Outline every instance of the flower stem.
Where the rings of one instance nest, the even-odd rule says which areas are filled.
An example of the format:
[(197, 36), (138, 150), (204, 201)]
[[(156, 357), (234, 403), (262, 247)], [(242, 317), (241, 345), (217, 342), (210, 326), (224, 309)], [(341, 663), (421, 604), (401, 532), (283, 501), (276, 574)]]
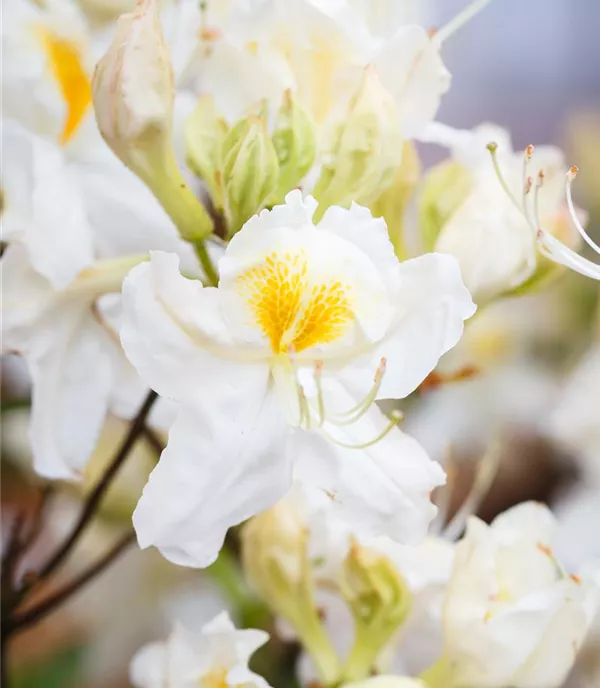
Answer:
[(428, 688), (453, 688), (454, 682), (451, 675), (452, 673), (450, 665), (446, 657), (442, 656), (430, 667), (419, 675), (419, 678), (426, 684)]
[(39, 621), (63, 603), (99, 574), (117, 559), (135, 540), (135, 533), (130, 531), (118, 541), (114, 547), (105, 555), (72, 581), (66, 584), (55, 593), (26, 612), (16, 616), (7, 623), (7, 628), (3, 631), (7, 634), (19, 632)]

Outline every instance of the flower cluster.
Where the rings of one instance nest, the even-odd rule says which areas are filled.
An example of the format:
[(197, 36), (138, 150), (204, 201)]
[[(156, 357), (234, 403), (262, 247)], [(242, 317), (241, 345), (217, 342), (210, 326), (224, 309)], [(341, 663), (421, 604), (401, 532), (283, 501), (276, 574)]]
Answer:
[[(29, 435), (35, 472), (49, 480), (82, 481), (109, 414), (132, 422), (132, 444), (141, 428), (168, 438), (132, 513), (137, 542), (182, 567), (205, 568), (216, 562), (229, 532), (240, 535), (243, 574), (275, 619), (275, 634), (301, 642), (300, 678), (356, 688), (560, 688), (591, 629), (600, 601), (600, 569), (591, 565), (568, 573), (552, 550), (557, 524), (547, 507), (528, 501), (500, 514), (488, 525), (474, 515), (498, 468), (495, 450), (478, 466), (472, 492), (444, 531), (431, 493), (444, 494), (447, 472), (400, 424), (424, 390), (477, 374), (475, 357), (449, 375), (439, 360), (476, 331), (469, 319), (505, 299), (542, 290), (565, 272), (564, 266), (598, 281), (600, 267), (577, 253), (582, 240), (599, 253), (570, 194), (575, 173), (554, 146), (513, 153), (508, 134), (493, 124), (462, 132), (434, 121), (451, 79), (443, 60), (444, 44), (490, 2), (477, 0), (437, 32), (411, 22), (390, 2), (303, 0), (136, 2), (114, 8), (90, 0), (85, 14), (72, 0), (13, 0), (4, 8), (3, 143), (2, 212), (4, 227), (3, 351), (25, 358), (32, 387)], [(131, 663), (131, 683), (142, 688), (268, 686), (267, 681), (247, 667), (250, 656), (269, 639), (264, 630), (237, 630), (225, 611), (198, 630), (177, 623), (167, 641), (142, 647)], [(546, 433), (573, 447), (583, 436), (558, 409)], [(450, 151), (446, 160), (422, 173), (417, 144), (432, 141)], [(106, 483), (131, 449), (126, 440)], [(80, 527), (102, 495), (102, 480)]]

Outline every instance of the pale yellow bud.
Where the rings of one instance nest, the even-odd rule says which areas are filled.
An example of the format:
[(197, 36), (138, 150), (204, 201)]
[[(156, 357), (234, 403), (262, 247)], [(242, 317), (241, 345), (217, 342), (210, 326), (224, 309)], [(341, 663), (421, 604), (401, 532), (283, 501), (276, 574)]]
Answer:
[(227, 124), (217, 109), (213, 96), (204, 95), (200, 99), (195, 109), (186, 122), (185, 131), (186, 153), (188, 165), (195, 174), (206, 183), (214, 205), (217, 210), (223, 210), (223, 195), (221, 165), (222, 167), (221, 153), (224, 140), (228, 130)]
[(161, 163), (171, 146), (171, 132), (174, 96), (173, 74), (169, 54), (162, 35), (156, 0), (138, 0), (136, 11), (121, 16), (118, 21), (116, 34), (107, 52), (97, 64), (93, 80), (93, 97), (97, 122), (103, 138), (119, 158), (138, 175), (145, 179), (152, 175), (155, 164)]
[(279, 167), (275, 148), (267, 131), (264, 117), (251, 115), (238, 121), (231, 129), (225, 138), (222, 149), (224, 200), (226, 218), (228, 222), (230, 236), (238, 231), (247, 220), (266, 206), (276, 190), (279, 176)]
[(370, 675), (378, 655), (400, 625), (405, 619), (411, 607), (411, 594), (402, 576), (390, 559), (377, 551), (364, 547), (354, 542), (344, 562), (340, 586), (341, 592), (352, 613), (355, 623), (355, 641), (346, 666), (346, 677), (354, 679), (362, 679)]
[(446, 161), (434, 167), (426, 174), (422, 191), (419, 201), (419, 227), (423, 244), (423, 248), (426, 252), (434, 250), (436, 241), (442, 229), (456, 210), (467, 197), (471, 190), (473, 185), (470, 172), (457, 162), (451, 161)]
[(315, 126), (307, 111), (298, 104), (291, 91), (285, 91), (282, 105), (278, 113), (272, 138), (279, 162), (279, 181), (276, 193), (276, 202), (282, 202), (286, 194), (298, 185), (306, 174), (310, 171), (315, 161), (317, 147)]
[(369, 67), (364, 70), (360, 86), (350, 102), (348, 111), (343, 121), (339, 122), (324, 143), (323, 152), (324, 168), (313, 192), (320, 204), (319, 215), (330, 205), (347, 205), (354, 201), (367, 205), (380, 195), (391, 183), (401, 162), (403, 142), (398, 109), (394, 99), (382, 85), (375, 70)]
[(279, 502), (275, 506), (253, 518), (242, 530), (242, 558), (245, 575), (265, 604), (277, 615), (283, 618), (294, 628), (304, 647), (310, 654), (324, 682), (328, 684), (336, 681), (340, 669), (338, 659), (322, 626), (314, 597), (314, 581), (307, 548), (308, 532), (292, 494)]
[(190, 190), (177, 165), (171, 139), (174, 96), (173, 73), (169, 53), (163, 38), (156, 0), (138, 0), (135, 12), (120, 16), (116, 34), (106, 53), (98, 62), (93, 80), (93, 101), (99, 129), (105, 141), (121, 161), (147, 184), (170, 217), (183, 239), (193, 243), (208, 281), (214, 285), (219, 280), (202, 241), (212, 232), (213, 223), (206, 210)]

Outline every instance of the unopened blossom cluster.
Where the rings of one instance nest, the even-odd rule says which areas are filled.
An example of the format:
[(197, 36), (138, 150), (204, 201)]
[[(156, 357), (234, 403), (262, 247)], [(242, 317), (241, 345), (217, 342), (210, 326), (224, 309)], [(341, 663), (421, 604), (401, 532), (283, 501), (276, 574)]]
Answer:
[[(458, 345), (472, 317), (502, 299), (543, 288), (570, 269), (598, 281), (600, 266), (579, 254), (581, 246), (600, 252), (585, 230), (586, 213), (573, 205), (571, 186), (577, 172), (554, 146), (513, 152), (508, 132), (488, 123), (470, 131), (452, 129), (435, 119), (451, 82), (443, 48), (488, 2), (478, 0), (436, 32), (416, 24), (392, 3), (351, 0), (198, 0), (82, 3), (89, 15), (71, 0), (12, 0), (3, 9), (3, 229), (3, 348), (25, 358), (33, 387), (29, 434), (35, 471), (49, 480), (81, 480), (109, 413), (129, 420), (151, 389), (158, 397), (149, 421), (169, 439), (137, 502), (133, 522), (140, 548), (156, 547), (173, 565), (204, 568), (216, 561), (228, 531), (238, 529), (246, 578), (276, 618), (276, 633), (300, 641), (299, 681), (368, 688), (557, 688), (565, 682), (600, 605), (600, 567), (591, 560), (571, 571), (553, 551), (558, 525), (547, 507), (530, 501), (507, 510), (488, 525), (468, 511), (444, 531), (430, 525), (437, 515), (431, 492), (443, 490), (447, 474), (418, 441), (402, 430), (396, 402), (412, 396), (435, 375), (441, 357)], [(266, 680), (248, 668), (249, 658), (270, 639), (261, 629), (237, 629), (225, 611), (198, 631), (177, 623), (168, 637), (142, 648), (131, 662), (131, 683), (142, 688), (267, 686)], [(598, 448), (598, 423), (580, 431), (561, 408), (547, 431), (588, 456)], [(436, 142), (448, 152), (444, 162), (423, 172), (417, 150), (418, 141)], [(598, 368), (597, 346), (583, 365)], [(586, 384), (585, 372), (572, 385)]]

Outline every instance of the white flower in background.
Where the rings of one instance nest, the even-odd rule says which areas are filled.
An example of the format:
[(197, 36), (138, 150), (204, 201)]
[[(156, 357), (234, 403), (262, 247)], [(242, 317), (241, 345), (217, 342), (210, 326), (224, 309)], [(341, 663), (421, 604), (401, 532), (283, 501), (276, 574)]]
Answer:
[(197, 272), (193, 250), (180, 240), (170, 221), (145, 186), (120, 164), (99, 136), (91, 108), (91, 36), (76, 6), (67, 0), (54, 0), (41, 6), (25, 0), (16, 0), (5, 8), (2, 21), (4, 61), (3, 87), (3, 168), (2, 172), (3, 238), (11, 244), (2, 261), (4, 278), (10, 297), (3, 299), (3, 350), (17, 351), (25, 356), (34, 384), (31, 435), (36, 470), (48, 478), (78, 478), (92, 450), (108, 407), (118, 413), (134, 414), (146, 390), (123, 355), (115, 329), (120, 303), (119, 293), (121, 277), (153, 247), (180, 253), (191, 275)]
[[(468, 175), (470, 189), (457, 205), (442, 227), (435, 243), (436, 250), (454, 255), (459, 261), (464, 279), (476, 302), (482, 303), (514, 290), (534, 276), (538, 263), (536, 248), (536, 233), (531, 228), (520, 206), (515, 207), (514, 202), (499, 182), (485, 146), (492, 140), (502, 141), (497, 148), (507, 184), (513, 196), (521, 199), (529, 172), (524, 172), (523, 156), (512, 151), (507, 133), (491, 125), (483, 125), (470, 132), (436, 128), (442, 135), (437, 139), (451, 147), (453, 158)], [(566, 168), (561, 150), (547, 146), (536, 149), (536, 164), (544, 170), (544, 177), (530, 183), (534, 188), (529, 193), (536, 198), (536, 210), (540, 222), (555, 234), (566, 231), (565, 221), (563, 181)]]
[(245, 688), (265, 688), (269, 685), (263, 678), (248, 669), (248, 661), (252, 654), (268, 641), (268, 634), (259, 630), (237, 630), (225, 611), (204, 626), (200, 634), (193, 634), (177, 623), (167, 641), (149, 644), (141, 649), (132, 660), (130, 668), (130, 679), (135, 688), (191, 688), (196, 685), (205, 688), (219, 688), (226, 686)]
[(580, 464), (586, 477), (592, 479), (596, 485), (600, 485), (600, 417), (598, 409), (600, 408), (600, 345), (594, 345), (579, 363), (564, 385), (561, 397), (546, 422), (546, 428), (548, 435), (559, 442), (567, 449), (574, 453)]
[(205, 287), (180, 275), (177, 256), (154, 252), (150, 264), (134, 269), (124, 284), (125, 317), (120, 337), (126, 353), (142, 378), (160, 394), (182, 405), (161, 461), (151, 476), (133, 517), (141, 547), (155, 545), (170, 559), (186, 565), (208, 565), (217, 555), (227, 528), (270, 506), (288, 490), (294, 469), (301, 479), (328, 491), (340, 512), (366, 530), (387, 532), (398, 539), (420, 540), (434, 511), (427, 498), (432, 488), (444, 481), (442, 472), (411, 439), (395, 428), (398, 418), (387, 419), (372, 402), (380, 398), (401, 398), (412, 392), (462, 334), (464, 319), (473, 315), (474, 307), (453, 258), (434, 254), (398, 264), (382, 220), (374, 220), (365, 208), (331, 208), (316, 228), (311, 221), (316, 202), (293, 191), (284, 204), (251, 219), (231, 241), (219, 263), (219, 289)]
[(443, 619), (445, 644), (443, 666), (444, 686), (495, 688), (510, 686), (517, 688), (557, 688), (562, 685), (573, 664), (600, 602), (600, 588), (592, 576), (582, 571), (579, 575), (567, 575), (551, 550), (556, 533), (556, 524), (550, 511), (542, 505), (530, 501), (513, 508), (497, 517), (490, 526), (474, 517), (469, 519), (465, 536), (457, 545), (453, 572), (446, 594)]
[(359, 7), (355, 8), (349, 3), (324, 3), (310, 0), (288, 3), (281, 0), (269, 0), (251, 7), (238, 7), (219, 29), (217, 37), (211, 41), (202, 65), (197, 87), (202, 93), (211, 93), (227, 119), (234, 120), (263, 97), (278, 104), (284, 91), (289, 88), (319, 126), (343, 121), (348, 104), (360, 85), (362, 72), (369, 64), (398, 107), (398, 125), (406, 139), (417, 135), (435, 115), (442, 95), (448, 90), (450, 78), (439, 54), (441, 44), (418, 25), (401, 25), (390, 8), (384, 10), (395, 24), (393, 33), (386, 40), (372, 33)]

